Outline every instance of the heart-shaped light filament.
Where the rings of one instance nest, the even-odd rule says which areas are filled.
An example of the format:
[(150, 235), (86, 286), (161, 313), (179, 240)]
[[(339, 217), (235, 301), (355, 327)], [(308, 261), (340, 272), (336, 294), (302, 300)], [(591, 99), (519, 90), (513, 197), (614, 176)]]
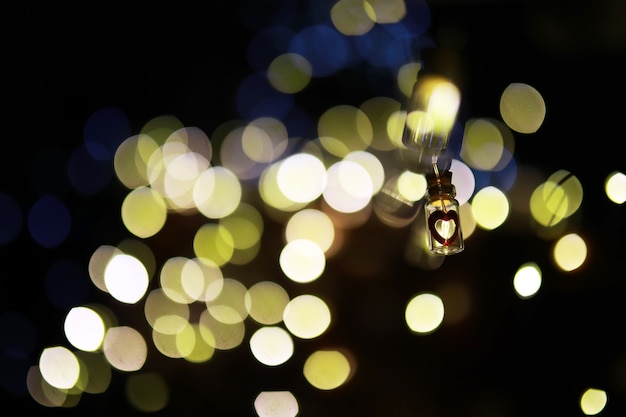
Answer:
[(428, 226), (432, 236), (436, 241), (445, 246), (449, 246), (455, 242), (458, 236), (458, 215), (456, 211), (451, 211), (445, 212), (438, 210), (430, 215), (428, 219)]
[(447, 240), (452, 237), (456, 229), (456, 224), (451, 220), (444, 220), (440, 219), (435, 222), (435, 228), (438, 233), (442, 237)]

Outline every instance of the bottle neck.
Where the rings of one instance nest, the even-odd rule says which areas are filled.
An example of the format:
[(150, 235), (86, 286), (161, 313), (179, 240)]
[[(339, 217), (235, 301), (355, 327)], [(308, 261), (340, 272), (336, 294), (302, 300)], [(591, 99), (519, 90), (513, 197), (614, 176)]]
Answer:
[(426, 175), (427, 185), (427, 193), (428, 197), (447, 195), (453, 198), (456, 196), (456, 191), (454, 186), (451, 181), (452, 175), (451, 171), (444, 171), (437, 175), (434, 173), (430, 173)]

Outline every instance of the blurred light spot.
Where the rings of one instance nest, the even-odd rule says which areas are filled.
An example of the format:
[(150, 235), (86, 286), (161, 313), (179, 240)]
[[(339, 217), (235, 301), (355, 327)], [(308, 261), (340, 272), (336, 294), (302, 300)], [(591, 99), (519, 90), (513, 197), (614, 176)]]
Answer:
[(507, 197), (502, 191), (495, 187), (491, 186), (487, 186), (476, 193), (473, 198), (471, 206), (473, 216), (478, 226), (486, 230), (492, 230), (498, 228), (505, 222), (509, 215), (510, 211), (509, 203)]
[(154, 372), (146, 372), (148, 373), (134, 374), (130, 375), (126, 381), (125, 390), (126, 398), (133, 408), (141, 412), (147, 413), (156, 412), (165, 409), (169, 403), (170, 391), (167, 382), (163, 376)]
[(202, 363), (211, 359), (215, 352), (215, 343), (208, 343), (205, 339), (202, 334), (204, 330), (202, 325), (198, 323), (190, 323), (188, 328), (194, 332), (187, 332), (188, 336), (194, 335), (192, 337), (188, 337), (183, 342), (181, 334), (177, 335), (177, 343), (179, 346), (186, 342), (190, 344), (191, 348), (184, 357), (185, 360), (192, 363)]
[(283, 317), (284, 324), (293, 335), (302, 339), (312, 339), (318, 337), (327, 330), (331, 323), (331, 313), (329, 308), (325, 302), (319, 297), (309, 294), (302, 294), (292, 299), (287, 305), (284, 310)]
[(170, 299), (178, 303), (189, 304), (198, 300), (187, 293), (184, 287), (183, 281), (199, 283), (199, 288), (204, 289), (204, 280), (203, 273), (199, 264), (185, 257), (178, 256), (167, 259), (164, 263), (160, 272), (160, 284), (163, 291)]
[(164, 197), (169, 209), (179, 212), (186, 212), (195, 211), (195, 203), (193, 194), (195, 183), (200, 174), (209, 168), (210, 162), (201, 154), (191, 151), (185, 144), (167, 139), (169, 141), (161, 147), (161, 152), (155, 152), (148, 164), (150, 186)]
[(38, 404), (48, 408), (62, 407), (68, 397), (68, 389), (59, 389), (51, 385), (43, 378), (39, 366), (31, 366), (27, 372), (26, 381), (27, 388), (30, 395)]
[(371, 0), (365, 3), (368, 4), (368, 8), (371, 8), (370, 15), (378, 24), (385, 24), (396, 23), (405, 18), (407, 12), (405, 0)]
[(350, 376), (352, 371), (350, 363), (347, 357), (339, 351), (335, 350), (317, 350), (310, 355), (306, 360), (303, 369), (304, 376), (311, 385), (321, 390), (332, 390), (341, 386), (347, 381)]
[(210, 345), (219, 350), (227, 350), (234, 349), (242, 344), (245, 334), (245, 325), (243, 321), (230, 324), (221, 322), (217, 320), (206, 309), (201, 312), (199, 321), (200, 325), (200, 333), (204, 340)]
[(83, 140), (86, 148), (91, 156), (95, 159), (101, 161), (109, 161), (113, 159), (117, 148), (130, 134), (130, 122), (124, 113), (120, 108), (111, 106), (102, 108), (96, 111), (89, 116), (86, 121), (83, 128)]
[(520, 266), (516, 272), (513, 279), (513, 286), (518, 296), (523, 299), (531, 298), (539, 291), (542, 281), (542, 274), (538, 265), (533, 262), (527, 262)]
[(486, 118), (481, 118), (477, 119), (472, 119), (466, 122), (460, 155), (463, 161), (468, 164), (471, 168), (488, 171), (498, 171), (504, 168), (509, 162), (514, 152), (514, 139), (509, 129), (499, 121)]
[(161, 288), (156, 288), (148, 293), (144, 305), (144, 312), (146, 320), (153, 329), (163, 334), (172, 335), (181, 332), (188, 321), (190, 316), (190, 310), (188, 305), (177, 302), (169, 297), (165, 291)]
[(304, 153), (299, 153), (290, 156), (283, 160), (279, 166), (276, 179), (281, 192), (289, 199), (294, 202), (303, 203), (307, 203), (313, 201), (321, 195), (326, 185), (327, 179), (326, 169), (321, 160), (312, 155)]
[(261, 238), (264, 228), (264, 221), (262, 216), (258, 209), (253, 205), (248, 203), (242, 203), (229, 215), (222, 218), (219, 222), (229, 230), (234, 238), (234, 247), (237, 249), (246, 249), (251, 247), (258, 243)]
[(331, 165), (327, 171), (327, 183), (323, 192), (323, 197), (330, 207), (339, 212), (346, 213), (353, 213), (363, 209), (369, 204), (374, 193), (372, 179), (369, 173), (362, 165), (346, 160), (342, 160)]
[(110, 364), (106, 360), (105, 356), (100, 352), (93, 352), (77, 351), (75, 353), (81, 365), (81, 378), (86, 380), (82, 389), (83, 392), (91, 394), (100, 394), (106, 392), (110, 385), (112, 380), (112, 373)]
[(218, 321), (228, 324), (233, 324), (241, 322), (248, 317), (248, 310), (246, 306), (245, 299), (247, 293), (247, 289), (244, 284), (237, 280), (232, 278), (226, 278), (221, 282), (215, 282), (210, 285), (208, 292), (211, 292), (211, 286), (218, 285), (221, 289), (215, 297), (211, 298), (207, 298), (206, 303), (208, 313)]
[(179, 143), (183, 145), (187, 152), (197, 155), (207, 161), (211, 161), (213, 157), (213, 147), (209, 137), (207, 135), (203, 130), (197, 127), (185, 126), (176, 130), (170, 134), (165, 143)]
[(411, 97), (415, 83), (417, 79), (419, 71), (422, 69), (422, 64), (419, 62), (409, 62), (402, 65), (398, 71), (397, 76), (397, 83), (398, 87), (401, 92), (407, 99)]
[(202, 339), (198, 325), (187, 322), (183, 330), (174, 336), (175, 348), (179, 352), (179, 356), (192, 363), (201, 363), (211, 358), (215, 350), (213, 346), (211, 346)]
[(553, 251), (553, 257), (556, 265), (564, 271), (570, 272), (579, 268), (585, 261), (587, 257), (587, 245), (580, 235), (574, 233), (570, 233), (563, 236), (555, 243)]
[(558, 170), (549, 177), (547, 181), (539, 185), (534, 191), (531, 196), (530, 205), (530, 211), (534, 219), (543, 226), (551, 227), (574, 214), (580, 207), (583, 197), (583, 191), (582, 186), (578, 178), (571, 173), (565, 170)]
[(56, 197), (48, 195), (42, 197), (35, 202), (28, 213), (28, 228), (31, 236), (37, 243), (49, 249), (56, 247), (63, 243), (69, 234), (72, 221), (70, 213), (66, 205)]
[(44, 379), (52, 386), (59, 389), (69, 389), (73, 387), (78, 380), (80, 372), (80, 365), (75, 355), (67, 348), (60, 346), (44, 347), (39, 359), (39, 368)]
[(148, 176), (148, 163), (153, 153), (157, 151), (159, 146), (155, 140), (150, 136), (145, 134), (130, 136), (120, 144), (116, 151), (114, 158), (114, 167), (115, 173), (120, 182), (129, 189), (132, 189), (149, 185)]
[(273, 145), (267, 133), (262, 129), (253, 125), (237, 127), (228, 132), (222, 141), (220, 147), (220, 154), (221, 166), (232, 172), (235, 176), (241, 180), (247, 180), (259, 177), (266, 165), (265, 159), (274, 159), (274, 153)]
[(375, 24), (373, 17), (374, 13), (369, 3), (361, 0), (338, 0), (332, 7), (330, 11), (330, 15), (333, 25), (338, 31), (347, 36), (357, 36), (367, 33)]
[(64, 323), (64, 333), (69, 342), (76, 348), (84, 351), (91, 352), (98, 350), (102, 344), (106, 330), (103, 320), (97, 312), (87, 307), (74, 307), (67, 313)]
[(603, 390), (595, 388), (587, 388), (582, 394), (580, 398), (580, 407), (582, 412), (586, 415), (596, 415), (603, 411), (607, 403), (608, 398), (607, 393)]
[(456, 194), (456, 198), (460, 205), (463, 205), (470, 200), (474, 193), (476, 185), (474, 173), (473, 172), (468, 165), (456, 159), (452, 159), (450, 169), (453, 174), (453, 183), (455, 186)]
[[(401, 104), (397, 100), (387, 97), (380, 96), (371, 98), (363, 102), (359, 108), (368, 118), (371, 124), (373, 132), (371, 142), (369, 148), (379, 151), (390, 151), (396, 148), (394, 140), (391, 136), (389, 128), (391, 122), (390, 120), (394, 114), (400, 110)], [(402, 126), (400, 122), (397, 130), (401, 131)]]
[(82, 266), (80, 266), (74, 261), (67, 259), (55, 259), (46, 272), (45, 277), (45, 287), (46, 293), (50, 301), (59, 309), (64, 310), (83, 303), (86, 301), (89, 291), (87, 276)]
[[(198, 301), (202, 302), (215, 297), (221, 291), (223, 284), (223, 273), (220, 267), (214, 262), (206, 258), (193, 258), (189, 261), (197, 264), (200, 268), (202, 273), (202, 277), (198, 277), (194, 275), (183, 274), (183, 287), (186, 293)], [(189, 264), (186, 266), (192, 268)]]
[(250, 122), (245, 128), (242, 137), (242, 147), (245, 154), (254, 161), (261, 163), (270, 163), (275, 161), (285, 153), (289, 145), (289, 137), (288, 130), (284, 123), (278, 119), (270, 117), (260, 117)]
[[(257, 255), (260, 249), (260, 240), (254, 243), (253, 246), (241, 249), (235, 248), (234, 249), (230, 258), (229, 262), (234, 265), (241, 265), (246, 264), (252, 261)], [(204, 259), (203, 263), (215, 263), (208, 259)], [(197, 282), (200, 283), (199, 279)], [(202, 294), (198, 294), (199, 296)]]
[(473, 211), (472, 207), (470, 203), (466, 203), (460, 206), (459, 217), (462, 221), (462, 226), (463, 236), (464, 240), (471, 236), (476, 229), (477, 225), (476, 219), (474, 217)]
[(283, 155), (288, 145), (288, 137), (285, 125), (280, 120), (270, 117), (262, 117), (252, 121), (246, 126), (238, 126), (230, 130), (221, 141), (220, 150), (220, 157), (222, 166), (231, 171), (238, 179), (245, 180), (258, 178), (269, 163), (273, 162)]
[(95, 287), (104, 292), (108, 292), (104, 280), (106, 267), (111, 259), (116, 255), (123, 253), (117, 247), (110, 245), (100, 245), (92, 254), (89, 260), (88, 270), (92, 283)]
[(404, 198), (410, 201), (418, 201), (425, 197), (427, 183), (424, 175), (405, 170), (399, 175), (397, 183), (397, 188), (402, 198)]
[(403, 133), (404, 127), (406, 120), (406, 111), (402, 110), (399, 110), (392, 113), (387, 120), (386, 131), (389, 138), (395, 149), (401, 152), (401, 150), (406, 149), (406, 147), (402, 142)]
[(546, 113), (546, 106), (543, 98), (539, 92), (533, 87), (527, 84), (521, 83), (511, 83), (505, 89), (502, 94), (500, 101), (500, 113), (503, 120), (511, 129), (517, 132), (525, 134), (535, 133), (542, 126)]
[(151, 278), (155, 275), (157, 267), (155, 254), (150, 246), (148, 246), (147, 242), (132, 238), (128, 238), (121, 241), (117, 246), (118, 253), (122, 253), (133, 256), (139, 260), (145, 267), (149, 277)]
[(125, 197), (121, 208), (122, 220), (126, 228), (134, 235), (141, 238), (146, 238), (156, 235), (163, 227), (167, 218), (167, 207), (161, 195), (153, 189), (149, 187), (140, 187), (130, 191)]
[(382, 162), (373, 154), (367, 151), (352, 151), (344, 157), (344, 161), (349, 161), (354, 162), (362, 166), (368, 173), (370, 177), (372, 185), (372, 189), (371, 194), (374, 194), (380, 191), (384, 182), (385, 174), (384, 168)]
[(132, 238), (128, 238), (121, 241), (117, 246), (117, 247), (121, 252), (135, 257), (144, 265), (150, 278), (154, 276), (156, 271), (156, 260), (154, 252), (146, 242)]
[(605, 191), (608, 198), (613, 202), (619, 205), (623, 204), (626, 200), (626, 174), (617, 171), (612, 173), (608, 176), (605, 181)]
[(285, 240), (289, 242), (299, 239), (307, 239), (316, 243), (323, 252), (327, 252), (333, 243), (335, 235), (335, 230), (333, 222), (327, 214), (317, 209), (310, 208), (298, 211), (291, 216), (285, 226)]
[(137, 302), (145, 295), (149, 282), (149, 278), (146, 270), (143, 264), (136, 258), (130, 255), (124, 254), (117, 254), (111, 258), (106, 267), (104, 274), (104, 282), (108, 291), (113, 298), (124, 303), (133, 304)]
[[(179, 316), (163, 316), (157, 320), (163, 319), (169, 322), (175, 322), (174, 328), (179, 329), (174, 333), (167, 334), (159, 332), (155, 327), (152, 332), (152, 340), (154, 345), (160, 353), (169, 358), (184, 358), (191, 354), (196, 344), (196, 335), (193, 326), (186, 320)], [(163, 326), (157, 325), (157, 329)]]
[(407, 12), (405, 0), (371, 0), (366, 3), (372, 8), (373, 17), (378, 24), (398, 23), (399, 22), (406, 17)]
[(252, 354), (258, 361), (265, 365), (271, 366), (275, 366), (283, 364), (289, 360), (293, 354), (294, 350), (293, 340), (290, 334), (281, 327), (275, 326), (266, 326), (258, 329), (251, 335), (249, 343)]
[(373, 141), (373, 127), (367, 115), (361, 110), (355, 107), (347, 105), (338, 105), (327, 110), (321, 115), (318, 121), (318, 133), (321, 144), (326, 151), (335, 156), (342, 158), (351, 152), (366, 150)]
[(261, 281), (254, 284), (248, 289), (244, 299), (246, 307), (249, 313), (250, 317), (260, 324), (269, 325), (277, 324), (282, 321), (284, 310), (290, 299), (286, 290), (280, 284), (270, 281)]
[(299, 412), (299, 406), (296, 398), (290, 391), (263, 391), (258, 394), (254, 402), (255, 411), (259, 417), (296, 417)]
[(405, 310), (404, 317), (408, 326), (414, 333), (427, 334), (434, 332), (440, 326), (443, 321), (444, 315), (444, 307), (443, 302), (439, 296), (431, 293), (420, 293), (409, 300)]
[(145, 123), (141, 129), (140, 134), (144, 134), (150, 136), (160, 146), (165, 144), (173, 133), (184, 127), (183, 123), (175, 116), (171, 115), (161, 115), (151, 119), (146, 123)]
[(189, 304), (196, 301), (204, 301), (203, 297), (209, 282), (209, 275), (207, 277), (205, 265), (197, 259), (188, 259), (183, 257), (184, 261), (180, 269), (180, 275), (174, 267), (174, 273), (167, 277), (162, 268), (161, 275), (161, 287), (167, 292), (169, 297), (176, 301)]
[(94, 158), (94, 156), (88, 153), (84, 146), (78, 146), (70, 155), (67, 165), (67, 171), (70, 182), (76, 190), (85, 195), (93, 195), (104, 190), (113, 176), (113, 171), (108, 160), (105, 161)]
[[(310, 202), (295, 202), (283, 192), (278, 181), (278, 176), (282, 163), (276, 163), (269, 166), (262, 174), (259, 183), (259, 193), (263, 201), (271, 214), (277, 213), (294, 212), (306, 206)], [(296, 181), (290, 180), (288, 176), (285, 181), (288, 189), (294, 189), (293, 194), (299, 196), (307, 201), (311, 195), (304, 192), (300, 195), (297, 191), (296, 185), (291, 183)], [(318, 167), (325, 179), (325, 168), (322, 163), (318, 160), (320, 165)], [(319, 184), (320, 188), (317, 192), (317, 196), (321, 195), (323, 188), (323, 184)]]
[(311, 282), (319, 278), (325, 269), (326, 261), (324, 251), (314, 242), (308, 239), (297, 239), (286, 243), (279, 256), (279, 262), (281, 269), (286, 276), (293, 281), (300, 283), (306, 283)]
[(420, 293), (409, 300), (405, 310), (405, 320), (408, 326), (414, 333), (427, 334), (434, 332), (441, 324), (444, 318), (444, 306), (440, 297), (431, 293)]
[(267, 71), (267, 75), (270, 83), (276, 90), (288, 94), (293, 94), (301, 91), (308, 85), (311, 79), (312, 71), (311, 64), (303, 57), (297, 54), (288, 53), (277, 56), (271, 63)]
[(15, 198), (10, 195), (0, 192), (0, 245), (4, 245), (10, 243), (17, 237), (23, 226), (23, 214), (21, 208), (15, 199)]
[(103, 351), (109, 363), (115, 368), (121, 371), (130, 372), (140, 370), (145, 364), (147, 357), (147, 345), (143, 337), (136, 329), (126, 326), (115, 327), (109, 328), (106, 333), (103, 346)]
[(201, 259), (206, 259), (210, 262), (220, 267), (227, 263), (232, 257), (234, 250), (234, 240), (229, 230), (221, 224), (209, 223), (200, 227), (196, 232), (193, 241), (193, 247), (196, 256)]
[(198, 209), (205, 217), (212, 219), (216, 219), (224, 217), (232, 213), (240, 203), (242, 192), (241, 184), (233, 172), (225, 167), (216, 166), (209, 168), (200, 174), (195, 182), (193, 190), (193, 198)]

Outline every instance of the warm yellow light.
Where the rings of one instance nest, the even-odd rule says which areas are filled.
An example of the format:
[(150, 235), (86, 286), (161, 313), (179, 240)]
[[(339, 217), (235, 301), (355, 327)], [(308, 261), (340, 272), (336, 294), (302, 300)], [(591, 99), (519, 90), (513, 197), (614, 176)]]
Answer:
[(510, 213), (510, 208), (508, 198), (502, 191), (495, 187), (491, 186), (487, 186), (476, 193), (473, 198), (471, 205), (473, 216), (478, 226), (487, 230), (492, 230), (501, 226), (506, 220)]
[(607, 403), (607, 394), (604, 390), (596, 388), (588, 388), (582, 393), (580, 400), (580, 405), (581, 409), (585, 415), (596, 415), (603, 411)]
[(525, 134), (535, 133), (542, 126), (546, 113), (546, 106), (543, 98), (539, 92), (533, 87), (524, 83), (511, 83), (505, 89), (502, 94), (500, 102), (500, 113), (504, 122), (513, 130)]
[(335, 350), (318, 350), (309, 356), (306, 361), (303, 369), (304, 375), (309, 383), (320, 390), (333, 390), (344, 384), (349, 378), (351, 371), (350, 362), (343, 353)]
[(406, 306), (405, 313), (405, 319), (408, 326), (413, 332), (424, 334), (433, 333), (441, 324), (444, 317), (444, 306), (440, 297), (431, 293), (422, 293), (413, 297)]
[(587, 257), (587, 245), (581, 236), (575, 233), (571, 233), (562, 237), (555, 243), (553, 251), (553, 258), (558, 267), (567, 272), (570, 272), (575, 270), (582, 266)]
[(619, 172), (613, 172), (606, 178), (605, 183), (605, 191), (607, 196), (610, 200), (616, 204), (620, 205), (626, 203), (626, 174)]
[(528, 262), (519, 267), (513, 279), (513, 285), (515, 290), (519, 297), (525, 299), (534, 296), (540, 288), (542, 279), (541, 271), (538, 265), (533, 262)]

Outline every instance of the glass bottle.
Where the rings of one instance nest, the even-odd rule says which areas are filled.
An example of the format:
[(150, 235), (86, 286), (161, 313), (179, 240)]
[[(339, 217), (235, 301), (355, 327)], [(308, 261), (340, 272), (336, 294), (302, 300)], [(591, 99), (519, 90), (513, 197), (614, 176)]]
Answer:
[(434, 172), (426, 175), (427, 183), (427, 192), (425, 204), (426, 230), (427, 240), (429, 249), (432, 254), (441, 255), (450, 255), (461, 252), (464, 248), (464, 244), (459, 213), (459, 203), (456, 199), (456, 191), (454, 186), (451, 181), (452, 175), (451, 171), (443, 171), (442, 173)]

